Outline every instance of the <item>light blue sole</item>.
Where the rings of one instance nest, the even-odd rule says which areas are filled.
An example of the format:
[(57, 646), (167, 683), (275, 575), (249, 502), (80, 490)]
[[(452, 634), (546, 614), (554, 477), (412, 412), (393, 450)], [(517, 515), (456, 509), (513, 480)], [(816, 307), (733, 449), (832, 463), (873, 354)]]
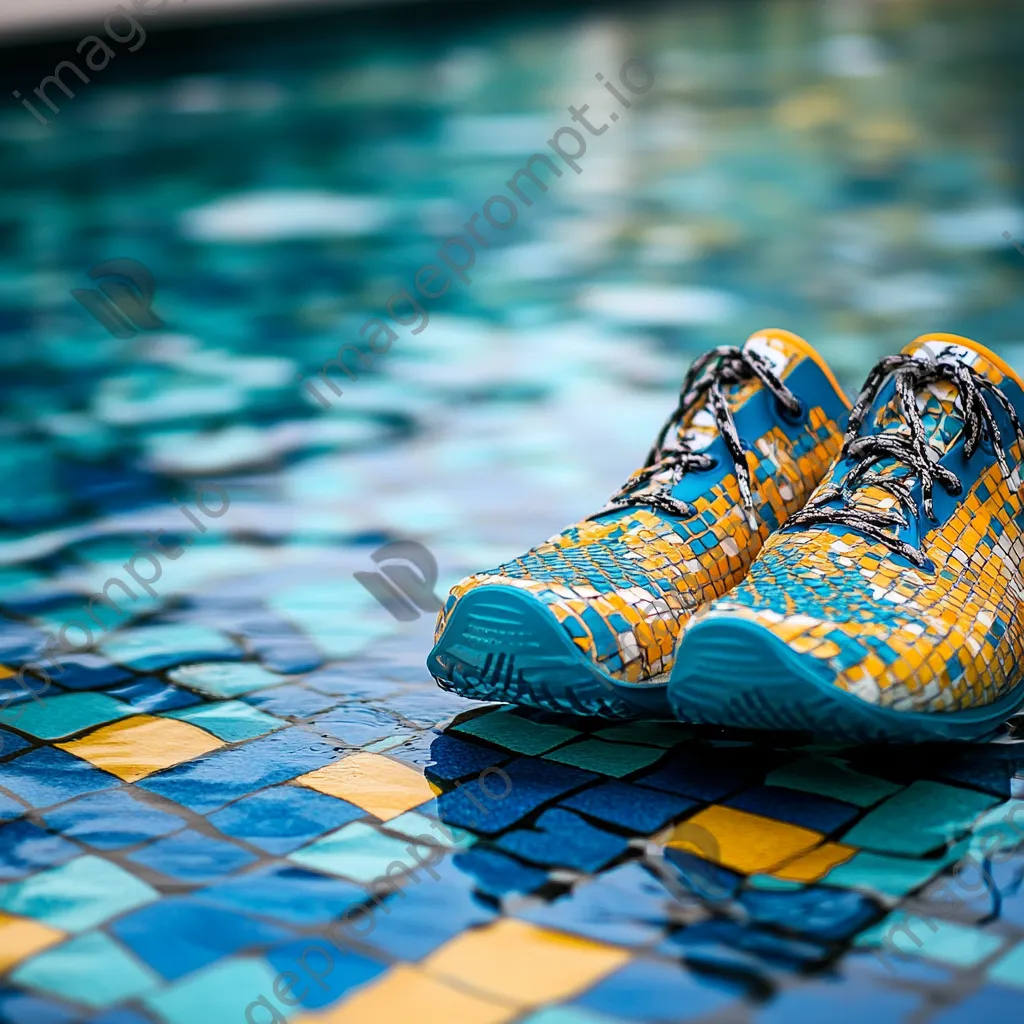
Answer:
[(858, 744), (881, 743), (971, 742), (991, 737), (1024, 703), (1024, 684), (1005, 698), (985, 707), (953, 712), (901, 712), (868, 703), (834, 685), (827, 665), (800, 656), (771, 632), (744, 619), (711, 618), (695, 625), (683, 637), (669, 683), (669, 700), (677, 717), (692, 722), (759, 730), (807, 732), (817, 738)]
[(551, 711), (619, 719), (672, 718), (664, 684), (632, 684), (620, 682), (600, 670), (576, 645), (551, 613), (540, 601), (516, 588), (490, 585), (469, 591), (457, 603), (440, 638), (427, 658), (427, 667), (441, 687), (472, 699), (504, 701)]

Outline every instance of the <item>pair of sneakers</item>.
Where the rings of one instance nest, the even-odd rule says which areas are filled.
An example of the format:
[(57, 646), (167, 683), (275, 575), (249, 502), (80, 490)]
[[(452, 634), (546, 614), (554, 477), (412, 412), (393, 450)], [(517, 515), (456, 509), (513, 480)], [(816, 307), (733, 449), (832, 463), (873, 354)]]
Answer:
[(974, 740), (991, 734), (1024, 704), (1024, 516), (1020, 476), (1024, 445), (1024, 382), (1001, 358), (972, 340), (949, 334), (924, 335), (873, 367), (857, 400), (850, 404), (823, 358), (806, 341), (786, 331), (766, 329), (741, 346), (716, 348), (695, 361), (642, 469), (635, 472), (604, 508), (514, 560), (459, 582), (442, 608), (428, 667), (441, 686), (470, 698), (501, 700), (549, 710), (624, 718), (663, 717), (733, 727), (805, 731), (843, 742)]

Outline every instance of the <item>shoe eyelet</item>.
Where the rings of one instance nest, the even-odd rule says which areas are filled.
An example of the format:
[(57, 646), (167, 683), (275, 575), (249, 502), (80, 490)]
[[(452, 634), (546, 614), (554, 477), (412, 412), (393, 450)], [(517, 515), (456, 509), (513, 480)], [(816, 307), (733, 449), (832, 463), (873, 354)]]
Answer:
[(701, 472), (710, 472), (718, 468), (720, 464), (720, 459), (716, 456), (712, 455), (708, 455), (708, 465), (701, 470)]
[(798, 408), (794, 411), (790, 410), (781, 400), (775, 398), (774, 402), (776, 415), (782, 420), (787, 423), (794, 426), (801, 426), (805, 423), (807, 415), (807, 405), (801, 400), (797, 398)]

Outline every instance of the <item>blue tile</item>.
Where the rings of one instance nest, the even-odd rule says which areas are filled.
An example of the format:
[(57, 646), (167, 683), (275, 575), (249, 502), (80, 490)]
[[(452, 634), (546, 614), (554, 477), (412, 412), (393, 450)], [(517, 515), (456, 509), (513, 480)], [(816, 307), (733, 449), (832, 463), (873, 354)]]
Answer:
[(121, 1008), (102, 1011), (99, 1015), (87, 1018), (84, 1024), (152, 1024), (151, 1018), (146, 1017), (134, 1010)]
[[(438, 815), (444, 823), (468, 829), (479, 834), (493, 835), (511, 826), (550, 801), (595, 780), (598, 775), (534, 758), (520, 758), (501, 768), (511, 782), (511, 787), (503, 799), (491, 799), (481, 787), (480, 780), (476, 779), (455, 790), (439, 795), (436, 801)], [(501, 776), (488, 776), (486, 786), (495, 793), (502, 793), (507, 786)]]
[(189, 829), (171, 835), (128, 855), (128, 859), (179, 880), (194, 883), (212, 882), (224, 875), (231, 874), (255, 862), (257, 858), (251, 853), (232, 843), (215, 839)]
[(477, 745), (448, 734), (428, 734), (429, 744), (429, 756), (422, 765), (428, 778), (443, 782), (449, 782), (479, 775), (486, 768), (504, 763), (510, 758), (507, 753), (490, 748)]
[(797, 891), (787, 892), (748, 890), (741, 894), (740, 901), (755, 921), (824, 940), (838, 941), (851, 938), (883, 915), (882, 909), (866, 896), (854, 891), (846, 891), (820, 886), (812, 886)]
[(187, 690), (166, 683), (154, 677), (146, 677), (105, 691), (130, 705), (136, 712), (152, 714), (186, 707), (199, 703), (199, 698)]
[(788, 758), (784, 755), (762, 752), (760, 758), (744, 748), (715, 749), (695, 747), (684, 752), (674, 753), (667, 761), (650, 773), (635, 780), (639, 784), (705, 802), (719, 801), (762, 780), (766, 774)]
[(269, 714), (284, 718), (307, 719), (336, 705), (338, 700), (334, 697), (324, 695), (298, 684), (277, 687), (268, 691), (249, 694), (244, 697), (246, 702)]
[(328, 1006), (340, 1000), (354, 988), (370, 982), (386, 971), (386, 965), (370, 959), (364, 955), (349, 950), (341, 951), (325, 938), (310, 936), (281, 945), (265, 954), (264, 959), (279, 973), (290, 971), (298, 975), (301, 981), (292, 990), (292, 998), (299, 1000), (298, 1005), (305, 1009), (313, 1010)]
[(23, 737), (6, 729), (0, 728), (0, 758), (11, 755), (25, 749), (31, 745), (29, 741)]
[(0, 1020), (7, 1024), (80, 1024), (80, 1014), (54, 1002), (13, 989), (0, 989)]
[(861, 809), (853, 805), (810, 793), (776, 786), (759, 786), (745, 791), (723, 802), (727, 806), (817, 831), (827, 835), (843, 827), (860, 814)]
[(193, 894), (202, 902), (250, 914), (256, 914), (299, 925), (323, 924), (338, 917), (351, 907), (366, 902), (370, 894), (360, 886), (338, 878), (319, 874), (296, 867), (258, 868), (238, 877), (209, 886)]
[(168, 713), (167, 717), (190, 723), (229, 743), (236, 743), (255, 738), (285, 727), (286, 723), (280, 719), (265, 713), (241, 700), (221, 700), (210, 703), (199, 704)]
[(64, 668), (63, 672), (54, 674), (54, 678), (64, 687), (71, 690), (105, 689), (132, 678), (132, 674), (121, 666), (113, 664), (107, 659), (94, 654), (81, 653), (61, 655), (60, 663)]
[(342, 706), (313, 718), (310, 724), (317, 732), (325, 734), (351, 746), (362, 746), (375, 741), (392, 736), (400, 731), (400, 722), (391, 716), (366, 706), (353, 704)]
[(656, 1022), (674, 1022), (692, 1019), (722, 1011), (735, 1005), (743, 994), (743, 990), (721, 978), (700, 975), (679, 965), (645, 960), (635, 960), (597, 983), (571, 1005), (626, 1018), (631, 1021)]
[(202, 758), (175, 767), (144, 780), (139, 786), (200, 813), (213, 811), (236, 799), (268, 786), (287, 781), (338, 759), (338, 753), (334, 747), (299, 727), (290, 727), (238, 747), (216, 751)]
[(91, 765), (87, 762), (56, 748), (44, 747), (26, 753), (3, 765), (1, 782), (4, 787), (35, 808), (43, 808), (75, 797), (122, 784), (120, 779)]
[(668, 924), (667, 909), (674, 902), (672, 896), (658, 880), (635, 861), (617, 867), (588, 882), (576, 885), (570, 892), (548, 903), (527, 904), (509, 911), (517, 917), (535, 924), (583, 936), (601, 942), (609, 942), (628, 947), (646, 945), (661, 939)]
[(305, 787), (285, 785), (270, 788), (243, 799), (211, 815), (208, 820), (223, 833), (241, 839), (272, 854), (283, 855), (291, 852), (307, 842), (349, 822), (366, 816), (366, 812), (352, 804)]
[(186, 824), (184, 819), (148, 805), (123, 789), (89, 795), (47, 812), (44, 819), (49, 828), (101, 850), (117, 849), (172, 832)]
[(739, 874), (683, 849), (667, 848), (664, 852), (664, 866), (674, 880), (674, 891), (694, 896), (699, 899), (714, 902), (730, 899), (740, 886), (742, 878)]
[[(783, 989), (762, 1009), (750, 1018), (758, 1024), (791, 1024), (826, 1020), (831, 1024), (863, 1024), (867, 1021), (907, 1021), (921, 1005), (921, 997), (915, 993), (871, 986), (860, 976), (848, 981), (844, 979), (806, 982), (798, 987)], [(972, 1024), (979, 1018), (971, 1018)]]
[(980, 1021), (996, 1023), (1020, 1020), (1022, 990), (1005, 988), (998, 985), (990, 984), (956, 1005), (948, 1008), (929, 1018), (931, 1024), (976, 1024)]
[(6, 881), (24, 876), (39, 869), (64, 863), (80, 853), (80, 848), (26, 820), (20, 820), (0, 827), (0, 880)]
[(495, 839), (494, 844), (500, 849), (533, 863), (549, 866), (559, 866), (582, 872), (595, 872), (626, 852), (629, 847), (629, 839), (606, 832), (588, 823), (578, 815), (557, 807), (543, 812), (530, 828), (508, 832)]
[(592, 817), (627, 830), (632, 833), (646, 835), (652, 833), (697, 806), (696, 802), (685, 797), (663, 792), (638, 790), (635, 786), (614, 780), (572, 795), (562, 801), (562, 805)]
[(359, 926), (353, 920), (353, 935), (390, 956), (405, 961), (418, 961), (449, 940), (471, 928), (492, 921), (496, 914), (473, 895), (473, 878), (467, 877), (449, 857), (434, 865), (432, 876), (418, 870), (403, 883), (401, 890), (385, 898), (382, 906), (370, 905), (373, 925)]
[(671, 936), (659, 947), (659, 951), (675, 958), (682, 956), (689, 962), (724, 971), (763, 973), (768, 969), (798, 972), (821, 966), (834, 954), (830, 945), (769, 932), (747, 923), (718, 919), (687, 925)]
[(171, 896), (122, 917), (109, 926), (109, 931), (145, 963), (167, 980), (172, 981), (242, 950), (268, 946), (287, 940), (293, 934), (289, 929), (263, 922), (238, 911), (210, 906), (189, 897)]
[(102, 650), (110, 659), (140, 672), (159, 671), (190, 662), (207, 662), (215, 660), (235, 660), (242, 657), (243, 652), (229, 637), (217, 631), (199, 625), (171, 623), (151, 625), (120, 631), (101, 643)]
[(460, 870), (474, 877), (476, 890), (497, 899), (513, 893), (529, 894), (542, 886), (548, 881), (547, 871), (525, 865), (495, 850), (479, 847), (454, 855), (453, 863)]
[(13, 820), (25, 814), (26, 810), (25, 806), (12, 797), (0, 792), (0, 821), (8, 821)]

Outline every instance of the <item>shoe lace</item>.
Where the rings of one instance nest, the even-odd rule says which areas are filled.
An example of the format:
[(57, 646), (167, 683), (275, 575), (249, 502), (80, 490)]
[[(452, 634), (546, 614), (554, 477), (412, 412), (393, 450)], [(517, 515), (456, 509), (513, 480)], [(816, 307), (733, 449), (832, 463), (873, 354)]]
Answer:
[[(1019, 442), (1024, 443), (1024, 431), (1012, 404), (998, 386), (958, 359), (923, 359), (915, 355), (901, 354), (883, 359), (873, 368), (851, 412), (840, 458), (856, 463), (841, 482), (828, 484), (786, 522), (786, 527), (847, 526), (880, 543), (923, 569), (929, 562), (923, 553), (887, 530), (910, 525), (908, 515), (916, 517), (917, 510), (912, 491), (915, 480), (920, 480), (923, 510), (932, 522), (938, 522), (933, 505), (934, 486), (938, 482), (953, 496), (961, 494), (964, 486), (956, 473), (938, 463), (941, 453), (928, 444), (928, 436), (918, 408), (917, 391), (942, 380), (956, 385), (963, 418), (964, 457), (970, 459), (986, 436), (991, 441), (1004, 478), (1010, 475), (1001, 434), (988, 399), (994, 400), (1007, 414)], [(866, 415), (889, 375), (894, 375), (895, 392), (906, 429), (859, 436)], [(896, 500), (888, 510), (866, 509), (847, 503), (857, 486), (882, 488)], [(904, 464), (911, 472), (901, 477), (874, 467), (882, 460)], [(828, 508), (837, 499), (845, 504)]]
[[(711, 413), (733, 464), (742, 501), (750, 528), (757, 529), (746, 452), (738, 434), (726, 389), (756, 378), (791, 415), (798, 416), (803, 412), (802, 403), (774, 372), (766, 360), (755, 352), (732, 346), (720, 346), (704, 354), (693, 363), (682, 384), (677, 405), (661, 429), (642, 468), (632, 475), (593, 518), (608, 511), (637, 506), (653, 507), (671, 515), (689, 517), (696, 513), (694, 506), (671, 496), (670, 490), (691, 470), (703, 471), (712, 468), (717, 460), (711, 455), (693, 450), (681, 429), (702, 399)], [(667, 471), (671, 475), (660, 489), (647, 492), (639, 491), (656, 476)]]

